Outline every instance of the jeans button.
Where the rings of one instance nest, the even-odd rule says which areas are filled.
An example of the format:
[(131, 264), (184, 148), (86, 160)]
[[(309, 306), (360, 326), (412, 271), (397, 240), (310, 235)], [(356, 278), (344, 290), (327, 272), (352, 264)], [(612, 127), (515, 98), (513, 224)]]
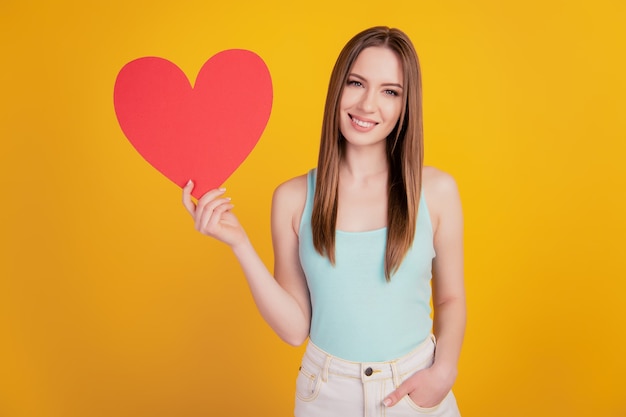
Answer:
[(371, 367), (369, 367), (365, 369), (364, 374), (369, 377), (370, 376), (372, 375), (373, 371)]

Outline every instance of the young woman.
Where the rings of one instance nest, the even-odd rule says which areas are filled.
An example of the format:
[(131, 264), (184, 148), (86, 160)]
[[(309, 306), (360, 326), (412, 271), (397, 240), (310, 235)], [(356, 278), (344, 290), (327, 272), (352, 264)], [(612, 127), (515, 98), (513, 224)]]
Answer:
[[(421, 78), (417, 55), (409, 38), (399, 30), (376, 26), (358, 34), (342, 49), (331, 75), (324, 116), (318, 166), (305, 175), (288, 180), (275, 189), (272, 206), (272, 232), (275, 261), (273, 277), (260, 259), (231, 210), (233, 206), (224, 189), (211, 190), (194, 204), (190, 195), (194, 184), (190, 181), (183, 191), (183, 204), (194, 218), (196, 230), (227, 243), (240, 262), (261, 315), (281, 338), (294, 346), (309, 340), (296, 383), (296, 417), (413, 416), (459, 416), (452, 390), (465, 327), (465, 298), (463, 278), (462, 210), (455, 181), (444, 172), (423, 165)], [(431, 320), (431, 283), (433, 315)]]

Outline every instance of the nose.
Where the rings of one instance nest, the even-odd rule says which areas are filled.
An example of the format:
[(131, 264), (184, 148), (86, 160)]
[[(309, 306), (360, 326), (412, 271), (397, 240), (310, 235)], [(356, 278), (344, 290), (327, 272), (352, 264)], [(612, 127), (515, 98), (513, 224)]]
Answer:
[(373, 112), (376, 107), (376, 96), (374, 90), (365, 89), (359, 101), (359, 108), (366, 112)]

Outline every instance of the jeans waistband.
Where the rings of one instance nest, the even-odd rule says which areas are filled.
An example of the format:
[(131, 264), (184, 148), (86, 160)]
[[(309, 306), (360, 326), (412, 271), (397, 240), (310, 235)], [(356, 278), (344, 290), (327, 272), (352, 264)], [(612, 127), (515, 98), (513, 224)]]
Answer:
[(327, 381), (329, 374), (338, 375), (345, 377), (361, 379), (363, 382), (376, 380), (393, 378), (397, 386), (405, 373), (413, 373), (420, 369), (428, 368), (432, 363), (434, 356), (435, 344), (435, 337), (432, 335), (416, 347), (412, 351), (401, 357), (393, 360), (381, 362), (353, 362), (338, 358), (322, 350), (309, 340), (304, 356), (303, 361), (309, 361), (321, 370), (322, 380)]

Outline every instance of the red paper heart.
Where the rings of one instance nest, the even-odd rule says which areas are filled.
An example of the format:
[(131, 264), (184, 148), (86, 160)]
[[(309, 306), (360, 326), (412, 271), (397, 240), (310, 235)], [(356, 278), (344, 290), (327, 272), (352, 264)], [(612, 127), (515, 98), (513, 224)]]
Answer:
[(193, 88), (183, 72), (174, 64), (162, 58), (152, 57), (139, 58), (126, 64), (119, 72), (114, 86), (114, 105), (118, 121), (125, 135), (138, 152), (153, 166), (173, 182), (182, 187), (191, 179), (195, 182), (194, 196), (199, 197), (209, 190), (218, 187), (237, 169), (252, 150), (260, 138), (270, 116), (273, 96), (271, 78), (267, 67), (261, 58), (251, 51), (235, 49), (223, 51), (215, 55), (204, 64)]

